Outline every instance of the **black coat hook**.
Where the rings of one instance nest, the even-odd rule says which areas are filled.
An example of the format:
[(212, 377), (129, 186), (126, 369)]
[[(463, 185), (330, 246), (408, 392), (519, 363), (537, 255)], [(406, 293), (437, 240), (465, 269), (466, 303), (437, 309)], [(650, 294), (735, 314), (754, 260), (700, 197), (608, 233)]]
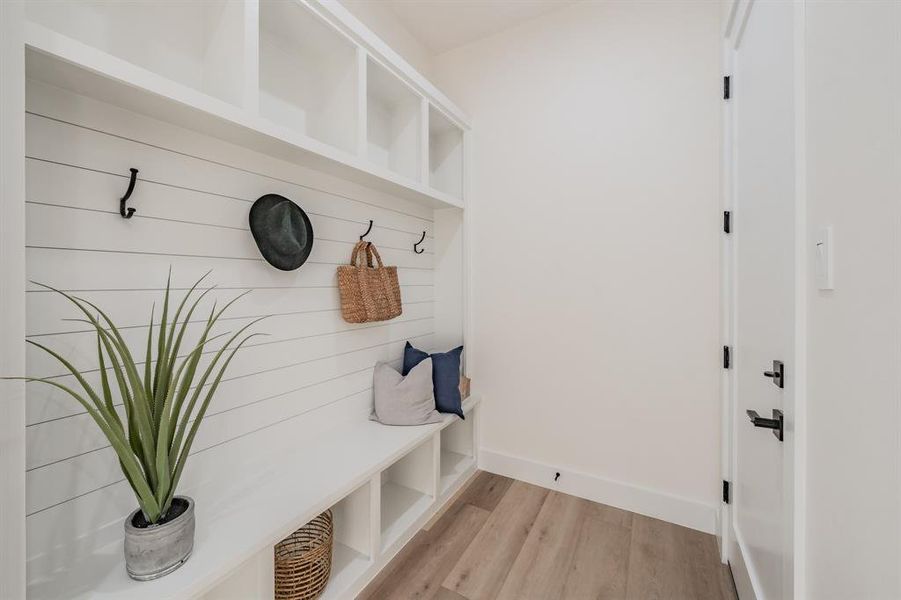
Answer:
[(414, 244), (414, 251), (416, 254), (420, 254), (424, 252), (424, 249), (419, 249), (418, 247), (424, 240), (426, 236), (426, 231), (422, 231), (422, 236), (420, 240)]
[(131, 218), (136, 211), (136, 209), (132, 207), (126, 208), (126, 203), (132, 194), (136, 183), (136, 178), (139, 171), (135, 168), (130, 168), (130, 181), (126, 193), (120, 200), (120, 213), (122, 217), (127, 219)]
[(369, 219), (369, 224), (368, 228), (365, 233), (359, 236), (359, 240), (362, 241), (371, 231), (373, 227), (373, 221)]

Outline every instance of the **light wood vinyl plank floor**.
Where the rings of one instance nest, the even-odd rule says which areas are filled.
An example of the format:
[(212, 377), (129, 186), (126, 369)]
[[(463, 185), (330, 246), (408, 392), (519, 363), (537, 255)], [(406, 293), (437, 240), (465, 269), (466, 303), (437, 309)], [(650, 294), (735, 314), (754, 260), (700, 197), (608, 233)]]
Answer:
[(729, 569), (719, 563), (714, 536), (485, 472), (479, 472), (441, 515), (416, 535), (357, 598), (367, 600), (737, 600)]

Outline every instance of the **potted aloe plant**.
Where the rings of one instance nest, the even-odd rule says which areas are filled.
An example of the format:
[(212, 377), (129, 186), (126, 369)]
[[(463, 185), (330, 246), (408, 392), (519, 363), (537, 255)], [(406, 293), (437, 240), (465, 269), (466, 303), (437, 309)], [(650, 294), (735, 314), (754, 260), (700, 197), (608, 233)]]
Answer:
[[(22, 379), (44, 383), (66, 392), (81, 404), (107, 438), (118, 457), (122, 471), (137, 499), (139, 508), (126, 519), (124, 548), (127, 573), (135, 580), (149, 580), (161, 577), (180, 567), (188, 558), (193, 548), (194, 534), (194, 503), (191, 498), (175, 494), (197, 432), (227, 368), (239, 348), (257, 334), (245, 335), (245, 331), (264, 317), (256, 319), (231, 334), (211, 335), (211, 331), (221, 316), (243, 293), (218, 310), (214, 303), (197, 342), (180, 356), (187, 326), (200, 302), (213, 288), (205, 289), (189, 302), (208, 273), (193, 285), (170, 317), (170, 272), (159, 323), (155, 323), (152, 309), (142, 368), (109, 316), (94, 303), (42, 284), (38, 284), (63, 296), (78, 309), (96, 333), (100, 387), (92, 386), (68, 360), (53, 350), (32, 340), (27, 341), (53, 356), (76, 379), (81, 389), (77, 391), (52, 379), (26, 377)], [(224, 337), (225, 341), (216, 351), (206, 350), (212, 341)], [(203, 354), (211, 354), (209, 363), (200, 369)], [(125, 414), (121, 416), (116, 408), (120, 402)]]

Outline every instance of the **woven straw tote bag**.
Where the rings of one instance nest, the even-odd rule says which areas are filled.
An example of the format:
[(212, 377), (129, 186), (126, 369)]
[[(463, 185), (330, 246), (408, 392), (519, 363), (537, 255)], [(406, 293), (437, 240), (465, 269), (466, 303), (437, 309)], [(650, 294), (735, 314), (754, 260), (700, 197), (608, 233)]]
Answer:
[(368, 242), (362, 241), (356, 244), (353, 250), (349, 265), (338, 266), (337, 274), (342, 315), (345, 321), (352, 323), (360, 323), (389, 320), (402, 314), (402, 304), (396, 266), (385, 267), (375, 246)]

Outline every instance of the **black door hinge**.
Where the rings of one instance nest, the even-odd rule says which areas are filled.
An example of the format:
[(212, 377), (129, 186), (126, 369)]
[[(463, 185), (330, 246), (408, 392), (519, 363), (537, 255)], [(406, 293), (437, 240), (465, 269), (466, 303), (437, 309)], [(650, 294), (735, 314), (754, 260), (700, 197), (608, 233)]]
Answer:
[(731, 233), (731, 211), (724, 211), (723, 220), (723, 230), (726, 234)]
[(729, 346), (723, 346), (723, 368), (728, 370), (731, 366), (731, 352)]
[(726, 504), (730, 504), (731, 497), (730, 496), (730, 482), (726, 480), (723, 480), (722, 484), (722, 501)]
[(727, 75), (723, 77), (723, 99), (726, 100), (730, 99), (731, 95), (731, 76)]

